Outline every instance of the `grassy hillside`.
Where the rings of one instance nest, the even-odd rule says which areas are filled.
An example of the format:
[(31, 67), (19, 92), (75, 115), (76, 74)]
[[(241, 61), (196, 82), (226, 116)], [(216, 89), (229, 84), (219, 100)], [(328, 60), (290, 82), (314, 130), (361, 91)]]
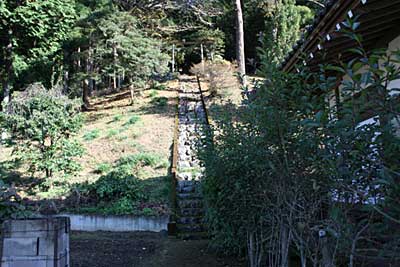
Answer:
[[(12, 154), (13, 149), (12, 145), (0, 145), (0, 175), (11, 183), (14, 182), (22, 197), (33, 200), (53, 199), (59, 201), (71, 198), (76, 201), (70, 194), (85, 194), (88, 184), (94, 184), (114, 170), (128, 166), (130, 172), (141, 181), (137, 186), (142, 188), (141, 195), (139, 203), (135, 203), (135, 209), (132, 213), (140, 213), (143, 209), (150, 214), (152, 209), (163, 212), (167, 211), (170, 158), (173, 136), (176, 108), (177, 82), (170, 82), (161, 90), (147, 90), (141, 95), (137, 97), (134, 105), (130, 105), (129, 93), (123, 91), (119, 93), (90, 99), (94, 107), (94, 111), (84, 113), (84, 126), (76, 137), (84, 147), (86, 153), (78, 161), (82, 167), (78, 174), (65, 181), (60, 182), (60, 186), (55, 186), (43, 191), (43, 181), (38, 174), (31, 174), (26, 171), (26, 166), (16, 161)], [(73, 209), (85, 212), (116, 213), (130, 213), (132, 212), (118, 211), (114, 212), (112, 208), (96, 207), (91, 200), (85, 200), (83, 204), (74, 205)], [(70, 208), (67, 200), (65, 208)], [(120, 163), (129, 161), (129, 165)]]

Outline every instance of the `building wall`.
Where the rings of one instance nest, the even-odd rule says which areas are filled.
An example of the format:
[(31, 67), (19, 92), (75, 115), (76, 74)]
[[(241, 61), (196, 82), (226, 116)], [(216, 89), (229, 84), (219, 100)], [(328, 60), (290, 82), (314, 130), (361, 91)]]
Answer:
[[(400, 36), (398, 36), (398, 37), (391, 41), (388, 46), (388, 52), (396, 51), (400, 50)], [(393, 81), (389, 84), (389, 88), (395, 88), (399, 89), (400, 87), (400, 79)], [(392, 93), (393, 95), (398, 94), (400, 94), (400, 92), (392, 91)], [(396, 64), (399, 68), (400, 68), (400, 64)]]

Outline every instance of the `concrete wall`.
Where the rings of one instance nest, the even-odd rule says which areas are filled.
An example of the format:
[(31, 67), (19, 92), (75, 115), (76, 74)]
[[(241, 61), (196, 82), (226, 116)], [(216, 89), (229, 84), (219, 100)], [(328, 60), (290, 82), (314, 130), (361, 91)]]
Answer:
[(169, 216), (158, 217), (130, 216), (111, 216), (89, 215), (63, 214), (59, 216), (65, 216), (69, 218), (71, 222), (71, 230), (76, 231), (105, 231), (118, 232), (141, 231), (146, 231), (159, 232), (165, 230), (167, 230), (167, 226), (169, 222)]
[(3, 223), (2, 228), (2, 240), (1, 267), (69, 267), (69, 238), (70, 226), (68, 218), (49, 218), (22, 220), (9, 220)]

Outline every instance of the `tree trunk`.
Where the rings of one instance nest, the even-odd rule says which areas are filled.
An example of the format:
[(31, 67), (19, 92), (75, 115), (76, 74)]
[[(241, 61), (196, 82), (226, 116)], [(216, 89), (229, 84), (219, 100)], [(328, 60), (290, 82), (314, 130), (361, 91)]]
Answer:
[[(2, 82), (3, 92), (2, 98), (0, 104), (0, 109), (2, 105), (3, 107), (4, 105), (4, 111), (6, 111), (6, 105), (10, 102), (11, 98), (11, 94), (10, 81), (12, 77), (12, 51), (13, 47), (10, 39), (9, 42), (6, 47), (5, 56), (5, 76)], [(1, 139), (3, 140), (7, 138), (8, 137), (7, 132), (3, 131), (1, 133)], [(10, 35), (11, 37), (12, 33), (10, 30)]]
[(89, 97), (89, 80), (86, 78), (83, 82), (83, 94), (82, 92), (83, 108), (85, 110), (89, 110), (91, 107)]
[(322, 265), (325, 267), (333, 267), (335, 266), (332, 257), (329, 244), (328, 239), (326, 236), (322, 236), (324, 237), (321, 237), (321, 242), (322, 260)]
[(205, 68), (204, 53), (204, 48), (202, 43), (201, 46), (201, 58), (202, 70), (202, 74), (205, 75)]
[(131, 105), (133, 105), (135, 101), (134, 90), (133, 79), (131, 78), (129, 78), (129, 86), (131, 97)]
[(172, 51), (172, 73), (176, 72), (175, 71), (175, 44), (173, 44)]
[(88, 51), (87, 67), (86, 69), (89, 81), (89, 96), (93, 96), (92, 95), (94, 88), (94, 82), (92, 78), (90, 77), (92, 76), (91, 73), (93, 70), (93, 65), (92, 52), (92, 48), (90, 44)]
[(77, 63), (78, 73), (81, 69), (81, 58), (80, 60), (81, 56), (80, 53), (81, 55), (81, 47), (78, 47), (77, 53), (78, 51), (78, 58)]
[(117, 62), (117, 58), (118, 56), (116, 44), (114, 42), (113, 46), (113, 50), (114, 64), (113, 82), (113, 90), (119, 89), (117, 85), (117, 73), (115, 67)]
[(241, 0), (235, 0), (236, 10), (236, 57), (238, 65), (238, 70), (240, 77), (240, 81), (242, 86), (245, 86), (246, 82), (246, 79), (245, 74), (246, 76), (245, 61), (244, 40), (244, 34), (243, 17), (241, 4)]

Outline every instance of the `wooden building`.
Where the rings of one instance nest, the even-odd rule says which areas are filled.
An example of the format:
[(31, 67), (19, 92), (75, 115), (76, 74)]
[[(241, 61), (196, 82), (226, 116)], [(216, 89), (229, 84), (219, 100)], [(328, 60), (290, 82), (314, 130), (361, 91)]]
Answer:
[[(282, 70), (288, 72), (296, 72), (296, 64), (306, 64), (313, 72), (319, 69), (318, 65), (322, 63), (330, 63), (334, 64), (340, 60), (342, 62), (347, 62), (357, 57), (357, 54), (348, 50), (358, 46), (356, 42), (348, 37), (344, 36), (341, 30), (344, 26), (345, 21), (349, 19), (356, 20), (359, 25), (355, 33), (362, 35), (362, 46), (368, 52), (377, 49), (385, 48), (389, 54), (393, 51), (400, 50), (400, 0), (328, 0), (324, 9), (320, 13), (302, 39), (298, 41), (281, 65)], [(340, 85), (331, 94), (328, 100), (333, 108), (341, 99)], [(392, 81), (389, 85), (389, 89), (400, 88), (400, 79)], [(373, 116), (373, 111), (364, 117), (360, 124), (369, 122)], [(393, 96), (399, 100), (399, 91), (393, 90)], [(348, 79), (348, 76), (338, 77), (338, 86), (340, 81)]]

